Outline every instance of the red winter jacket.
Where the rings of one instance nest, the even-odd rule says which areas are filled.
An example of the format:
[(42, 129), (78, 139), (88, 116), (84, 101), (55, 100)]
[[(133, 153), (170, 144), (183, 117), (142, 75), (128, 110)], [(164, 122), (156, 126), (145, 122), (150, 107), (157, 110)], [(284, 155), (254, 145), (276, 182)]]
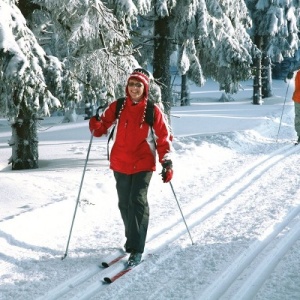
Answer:
[[(145, 98), (136, 104), (127, 96), (124, 108), (123, 108), (117, 121), (113, 137), (114, 143), (111, 150), (110, 157), (110, 168), (115, 171), (127, 174), (132, 174), (143, 171), (156, 171), (156, 151), (157, 151), (160, 164), (165, 159), (170, 159), (169, 155), (171, 151), (171, 146), (172, 136), (169, 130), (168, 124), (162, 111), (157, 105), (154, 105), (154, 113), (153, 134), (150, 125), (143, 121), (146, 102)], [(107, 131), (116, 120), (115, 114), (117, 101), (113, 101), (104, 111), (100, 118), (100, 122), (94, 117), (90, 119), (90, 131), (94, 131), (93, 136), (99, 137), (107, 133)]]
[(300, 72), (299, 70), (296, 74), (295, 79), (295, 88), (292, 99), (294, 100), (294, 102), (300, 103)]

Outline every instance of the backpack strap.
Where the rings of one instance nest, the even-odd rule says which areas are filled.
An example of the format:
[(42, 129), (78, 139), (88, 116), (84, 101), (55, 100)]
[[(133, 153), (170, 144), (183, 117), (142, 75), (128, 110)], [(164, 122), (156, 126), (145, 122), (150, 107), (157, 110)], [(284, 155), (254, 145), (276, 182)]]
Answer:
[(147, 104), (145, 116), (145, 119), (146, 123), (150, 125), (152, 129), (152, 127), (154, 122), (154, 105), (153, 101), (149, 100), (148, 99)]
[(145, 121), (148, 125), (149, 124), (151, 132), (155, 146), (156, 149), (156, 144), (154, 136), (153, 128), (154, 120), (154, 102), (148, 99), (147, 104), (145, 116)]
[(117, 101), (116, 109), (115, 113), (116, 119), (118, 118), (120, 110), (121, 110), (123, 103), (124, 105), (125, 97), (121, 97), (123, 98), (119, 98), (115, 101)]
[[(117, 101), (115, 115), (117, 120), (118, 118), (118, 116), (123, 104), (125, 100), (124, 96), (123, 98), (119, 98), (115, 101)], [(108, 142), (109, 143), (112, 138), (115, 127), (115, 124), (109, 135)]]
[[(125, 100), (125, 97), (122, 97), (117, 99), (115, 115), (116, 119), (118, 119), (119, 113)], [(107, 145), (107, 158), (109, 161), (109, 143), (113, 136), (113, 135), (115, 128), (116, 125), (115, 124), (111, 131), (108, 138)]]
[(111, 131), (108, 138), (107, 143), (107, 160), (109, 160), (109, 151), (110, 153), (109, 148), (109, 143), (112, 138), (115, 128), (115, 124)]

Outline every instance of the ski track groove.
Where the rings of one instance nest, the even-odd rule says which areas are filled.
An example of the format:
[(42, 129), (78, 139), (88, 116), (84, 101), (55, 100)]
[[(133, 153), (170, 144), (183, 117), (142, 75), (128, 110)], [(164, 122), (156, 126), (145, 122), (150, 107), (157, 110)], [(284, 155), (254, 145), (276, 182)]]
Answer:
[[(190, 230), (214, 215), (223, 208), (234, 200), (240, 193), (246, 189), (271, 168), (284, 159), (295, 152), (299, 152), (300, 148), (293, 145), (288, 145), (278, 149), (255, 161), (241, 172), (237, 174), (223, 187), (216, 191), (214, 195), (209, 197), (199, 205), (185, 208), (190, 211), (184, 214)], [(204, 291), (199, 295), (199, 299), (219, 299), (220, 295), (227, 291), (240, 274), (248, 267), (258, 254), (262, 252), (276, 237), (281, 232), (296, 218), (300, 211), (300, 207), (296, 207), (269, 235), (264, 241), (256, 241), (243, 253)], [(99, 266), (91, 266), (48, 292), (36, 300), (69, 299), (88, 299), (110, 286), (97, 279), (90, 283), (88, 282), (90, 278), (96, 275), (103, 278), (117, 272), (127, 260), (123, 259), (109, 268), (104, 269)], [(277, 243), (279, 248), (269, 253), (271, 262), (267, 259), (262, 261), (258, 268), (261, 275), (256, 276), (254, 271), (245, 281), (251, 288), (254, 284), (256, 293), (262, 284), (278, 263), (283, 256), (292, 246), (300, 236), (299, 221), (292, 228), (282, 241)], [(156, 254), (163, 248), (183, 235), (187, 234), (186, 228), (182, 223), (182, 219), (178, 218), (167, 226), (149, 236), (147, 243), (147, 253)], [(243, 285), (242, 288), (237, 291), (234, 299), (251, 299), (253, 291), (252, 292)], [(172, 252), (168, 254), (159, 254), (162, 261), (172, 256)], [(71, 298), (68, 294), (74, 292)], [(79, 293), (75, 290), (80, 287)], [(109, 258), (118, 256), (110, 255)]]
[[(202, 300), (207, 299), (213, 300), (214, 299), (219, 299), (228, 289), (238, 277), (256, 258), (269, 244), (273, 242), (276, 237), (297, 217), (300, 212), (300, 206), (298, 206), (288, 214), (288, 216), (280, 223), (276, 227), (263, 241), (256, 241), (249, 246), (236, 260), (232, 262), (228, 268), (219, 276), (215, 280), (198, 298)], [(255, 282), (257, 286), (263, 284), (264, 280), (267, 276), (266, 275), (270, 274), (272, 270), (279, 261), (275, 261), (271, 264), (268, 257), (262, 261), (261, 265), (252, 271), (252, 275), (245, 282), (233, 298), (229, 299), (252, 299), (253, 296), (251, 290), (253, 287), (252, 282)], [(299, 225), (300, 221), (299, 221), (292, 227), (293, 232), (293, 236), (285, 236), (283, 242), (277, 242), (272, 252), (277, 252), (279, 244), (281, 244), (280, 249), (283, 248), (286, 252), (296, 241), (294, 239), (294, 235), (300, 235)], [(264, 273), (265, 276), (258, 276), (258, 273)], [(274, 254), (270, 256), (273, 258)], [(295, 230), (296, 234), (294, 234)]]
[(103, 268), (100, 264), (101, 261), (110, 261), (122, 253), (119, 251), (117, 251), (113, 254), (105, 257), (99, 260), (99, 265), (92, 265), (84, 270), (77, 274), (73, 277), (59, 285), (55, 288), (51, 290), (42, 297), (37, 298), (37, 300), (51, 300), (58, 299), (64, 296), (78, 286), (88, 281), (92, 277), (97, 274), (103, 274), (103, 276), (109, 276), (111, 272), (117, 272), (119, 269), (122, 262), (124, 262), (124, 259), (108, 268)]
[(288, 251), (295, 243), (300, 237), (300, 221), (298, 220), (292, 227), (289, 232), (279, 241), (273, 250), (269, 252), (269, 254), (251, 274), (243, 284), (234, 296), (233, 300), (244, 299), (252, 299), (253, 297), (258, 291), (262, 285), (272, 272), (275, 268), (279, 262)]

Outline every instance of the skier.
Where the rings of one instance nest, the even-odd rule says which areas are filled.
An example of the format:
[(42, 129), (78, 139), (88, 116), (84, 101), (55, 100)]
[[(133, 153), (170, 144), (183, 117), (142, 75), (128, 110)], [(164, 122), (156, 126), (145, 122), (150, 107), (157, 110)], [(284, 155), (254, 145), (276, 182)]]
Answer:
[(133, 266), (139, 264), (144, 251), (149, 219), (149, 209), (147, 195), (149, 184), (153, 173), (156, 169), (156, 152), (158, 155), (158, 159), (163, 168), (161, 173), (163, 182), (168, 182), (172, 179), (173, 173), (172, 161), (170, 156), (171, 150), (172, 135), (169, 129), (168, 123), (162, 110), (155, 104), (152, 106), (153, 120), (152, 126), (146, 122), (146, 111), (148, 98), (150, 79), (150, 74), (146, 69), (139, 68), (134, 70), (127, 80), (125, 101), (116, 116), (117, 105), (117, 101), (112, 102), (104, 111), (100, 118), (96, 116), (92, 117), (89, 122), (89, 128), (95, 137), (99, 137), (106, 133), (111, 126), (116, 123), (113, 135), (114, 143), (111, 150), (110, 159), (110, 167), (113, 171), (116, 182), (116, 186), (118, 197), (118, 205), (125, 228), (125, 235), (126, 239), (125, 248), (126, 252), (130, 254), (128, 261), (128, 266)]
[(300, 142), (300, 70), (298, 70), (295, 77), (295, 89), (292, 98), (294, 102), (295, 117), (294, 122), (295, 130), (297, 134), (297, 142), (295, 143), (299, 144)]

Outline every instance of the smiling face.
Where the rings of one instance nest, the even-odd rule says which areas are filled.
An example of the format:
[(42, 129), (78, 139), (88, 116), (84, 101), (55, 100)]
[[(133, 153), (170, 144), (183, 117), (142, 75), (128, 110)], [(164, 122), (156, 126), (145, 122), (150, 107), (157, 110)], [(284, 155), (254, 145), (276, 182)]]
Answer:
[(136, 102), (140, 101), (143, 97), (144, 93), (144, 86), (142, 82), (133, 78), (128, 81), (128, 86), (127, 86), (129, 94), (132, 100)]

